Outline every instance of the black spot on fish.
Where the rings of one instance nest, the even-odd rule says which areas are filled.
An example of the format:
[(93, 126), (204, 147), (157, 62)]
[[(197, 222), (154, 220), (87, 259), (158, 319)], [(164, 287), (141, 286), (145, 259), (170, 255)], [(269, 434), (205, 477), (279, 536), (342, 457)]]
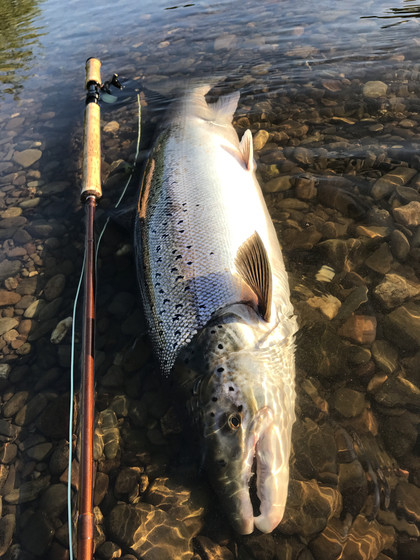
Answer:
[(189, 291), (190, 289), (190, 287), (189, 286), (185, 286), (184, 291)]
[(156, 272), (155, 274), (156, 278), (159, 277), (161, 277), (161, 273), (160, 272)]
[(219, 401), (218, 400), (218, 398), (216, 397), (212, 397), (212, 401), (215, 402)]
[(178, 223), (178, 225), (184, 222), (182, 221), (184, 220), (179, 220)]
[(210, 416), (215, 417), (215, 413), (213, 411), (212, 413), (211, 411)]
[(169, 303), (171, 301), (169, 299), (165, 298), (163, 302), (163, 304)]
[(189, 249), (193, 246), (189, 245), (185, 247), (187, 248), (188, 249)]
[(210, 251), (210, 255), (214, 255), (214, 254), (213, 250), (211, 253)]
[(175, 308), (178, 309), (182, 308), (184, 306), (180, 303), (179, 303), (177, 304), (176, 304)]
[(180, 331), (176, 331), (175, 334), (175, 336), (180, 336), (181, 334), (181, 332)]
[(217, 465), (223, 468), (226, 467), (227, 464), (225, 460), (223, 459), (221, 459), (217, 461)]
[(223, 349), (223, 345), (222, 344), (218, 344), (218, 348), (221, 349)]
[(176, 260), (178, 260), (182, 258), (182, 256), (181, 255), (177, 255)]
[(160, 294), (163, 294), (164, 292), (163, 288), (162, 290), (161, 288), (159, 291)]
[(161, 285), (160, 282), (155, 282), (155, 287), (157, 287)]
[(237, 408), (239, 413), (240, 412), (243, 410), (243, 405), (239, 405)]
[(184, 233), (185, 230), (179, 230), (180, 233)]
[(217, 332), (215, 330), (211, 330), (211, 334), (215, 334)]
[(176, 278), (176, 282), (177, 281), (184, 279), (184, 276), (180, 275), (179, 274)]
[(234, 387), (230, 386), (229, 387), (229, 391), (235, 391)]
[(159, 252), (161, 250), (161, 246), (157, 246), (156, 248), (156, 252)]
[(191, 265), (194, 264), (190, 261), (191, 262), (187, 262), (187, 265)]
[(174, 250), (173, 249), (172, 254), (175, 254), (176, 252), (176, 250)]
[(225, 370), (224, 369), (223, 367), (219, 367), (217, 370), (217, 372), (221, 373)]
[(171, 272), (177, 272), (178, 269), (175, 267), (174, 266), (171, 270)]

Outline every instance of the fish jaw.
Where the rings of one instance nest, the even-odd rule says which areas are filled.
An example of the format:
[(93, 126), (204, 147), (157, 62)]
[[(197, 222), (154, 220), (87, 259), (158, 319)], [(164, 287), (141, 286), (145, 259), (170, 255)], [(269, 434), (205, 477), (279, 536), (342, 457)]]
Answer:
[(260, 515), (254, 518), (254, 524), (257, 529), (264, 533), (269, 533), (275, 529), (283, 517), (286, 504), (289, 479), (289, 460), (290, 445), (288, 445), (288, 440), (275, 423), (271, 423), (257, 443), (256, 455), (257, 463), (257, 494), (260, 500)]
[[(244, 448), (241, 454), (231, 460), (225, 471), (217, 476), (210, 476), (213, 485), (217, 490), (223, 503), (229, 515), (232, 526), (240, 534), (246, 535), (252, 533), (255, 528), (264, 533), (269, 533), (275, 529), (282, 519), (286, 505), (289, 475), (289, 467), (288, 463), (290, 446), (287, 442), (282, 441), (282, 435), (272, 410), (267, 406), (257, 412), (249, 427)], [(260, 501), (260, 515), (254, 516), (249, 484), (252, 474), (252, 467), (255, 457), (256, 463), (256, 474), (257, 494)]]

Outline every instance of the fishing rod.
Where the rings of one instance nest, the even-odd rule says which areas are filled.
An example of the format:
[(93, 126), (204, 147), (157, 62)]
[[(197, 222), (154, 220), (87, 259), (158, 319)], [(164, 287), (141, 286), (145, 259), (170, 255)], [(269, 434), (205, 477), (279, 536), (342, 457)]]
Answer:
[(86, 63), (85, 87), (87, 91), (84, 123), (82, 178), (81, 200), (86, 209), (85, 254), (84, 287), (82, 372), (81, 409), (81, 450), (79, 482), (79, 509), (77, 538), (78, 560), (91, 560), (93, 556), (93, 537), (94, 527), (93, 504), (93, 436), (94, 412), (94, 361), (95, 281), (95, 253), (94, 220), (96, 203), (102, 196), (100, 172), (101, 155), (100, 150), (100, 113), (99, 100), (101, 84), (100, 68), (101, 62), (95, 58), (89, 58)]

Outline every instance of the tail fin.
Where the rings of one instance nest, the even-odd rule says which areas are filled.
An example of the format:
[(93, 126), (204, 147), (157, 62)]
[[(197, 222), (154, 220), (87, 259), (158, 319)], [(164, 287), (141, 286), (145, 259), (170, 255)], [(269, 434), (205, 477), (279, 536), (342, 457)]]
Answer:
[(186, 101), (188, 106), (197, 116), (220, 125), (225, 125), (231, 123), (239, 101), (240, 93), (236, 92), (222, 96), (214, 103), (208, 104), (205, 99), (205, 95), (210, 91), (214, 84), (205, 84), (194, 88), (187, 97)]

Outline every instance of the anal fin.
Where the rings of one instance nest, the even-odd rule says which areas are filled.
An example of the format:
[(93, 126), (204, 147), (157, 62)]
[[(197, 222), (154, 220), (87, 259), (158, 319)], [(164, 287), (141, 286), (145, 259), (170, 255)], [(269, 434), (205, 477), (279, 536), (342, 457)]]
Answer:
[(258, 312), (265, 321), (270, 322), (272, 291), (272, 276), (271, 269), (266, 249), (258, 233), (256, 231), (252, 236), (245, 241), (238, 250), (235, 261), (236, 268), (239, 274), (255, 295), (258, 302)]

